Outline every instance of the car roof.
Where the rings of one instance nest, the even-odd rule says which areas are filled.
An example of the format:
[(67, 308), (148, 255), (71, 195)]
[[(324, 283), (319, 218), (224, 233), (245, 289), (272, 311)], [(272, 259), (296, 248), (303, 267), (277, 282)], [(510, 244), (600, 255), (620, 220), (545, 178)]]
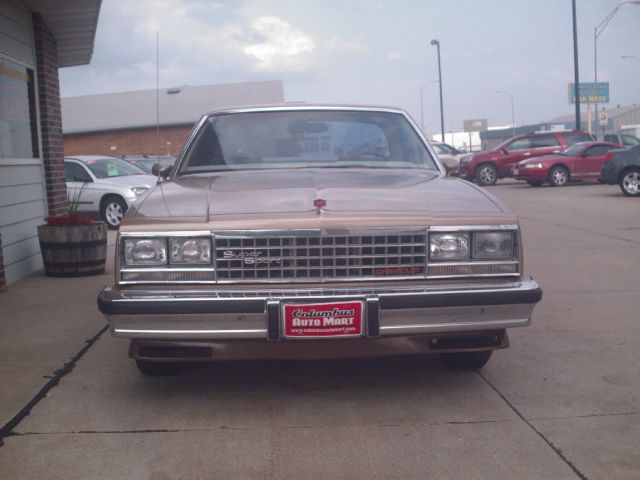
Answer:
[(65, 156), (64, 159), (67, 160), (76, 160), (80, 161), (84, 163), (90, 161), (94, 161), (100, 159), (112, 159), (116, 158), (121, 159), (118, 157), (109, 156), (103, 155), (76, 155), (72, 156)]
[(319, 110), (330, 111), (361, 111), (384, 112), (407, 114), (404, 110), (396, 107), (384, 106), (349, 105), (331, 104), (317, 104), (295, 103), (286, 103), (282, 104), (276, 104), (232, 107), (226, 107), (208, 112), (208, 115), (227, 113), (269, 112), (272, 111), (315, 111)]

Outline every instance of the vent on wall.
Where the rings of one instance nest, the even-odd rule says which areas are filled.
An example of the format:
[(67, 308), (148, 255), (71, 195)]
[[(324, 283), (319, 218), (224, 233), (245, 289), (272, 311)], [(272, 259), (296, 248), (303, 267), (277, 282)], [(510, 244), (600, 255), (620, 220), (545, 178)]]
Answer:
[(181, 92), (180, 88), (176, 87), (172, 87), (168, 89), (166, 93), (169, 94), (176, 94)]

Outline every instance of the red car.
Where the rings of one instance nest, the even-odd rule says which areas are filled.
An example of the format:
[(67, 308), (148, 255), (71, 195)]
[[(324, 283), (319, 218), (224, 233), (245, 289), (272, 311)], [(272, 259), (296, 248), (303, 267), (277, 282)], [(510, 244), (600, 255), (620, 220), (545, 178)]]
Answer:
[(602, 168), (606, 160), (605, 156), (609, 150), (623, 148), (621, 145), (607, 142), (585, 142), (573, 145), (553, 155), (548, 155), (519, 162), (513, 167), (512, 174), (518, 180), (523, 180), (532, 186), (541, 186), (546, 180), (553, 186), (562, 186), (573, 180), (600, 180)]
[(594, 140), (590, 134), (575, 130), (566, 131), (546, 131), (515, 136), (490, 151), (471, 154), (461, 158), (459, 171), (460, 176), (469, 180), (475, 180), (480, 186), (487, 186), (495, 184), (497, 179), (511, 176), (513, 166), (519, 161), (540, 156), (556, 153), (576, 143)]

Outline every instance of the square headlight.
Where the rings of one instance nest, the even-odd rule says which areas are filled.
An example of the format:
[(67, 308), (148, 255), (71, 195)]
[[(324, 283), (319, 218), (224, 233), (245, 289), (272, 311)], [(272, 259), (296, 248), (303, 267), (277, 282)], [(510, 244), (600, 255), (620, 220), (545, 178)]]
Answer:
[(167, 264), (167, 248), (165, 239), (149, 239), (143, 238), (139, 239), (127, 238), (124, 241), (124, 253), (125, 265), (138, 266), (159, 266)]
[(514, 257), (514, 243), (513, 232), (473, 232), (473, 247), (472, 256), (476, 259), (510, 259)]
[(430, 259), (435, 261), (442, 260), (465, 260), (470, 258), (470, 234), (466, 232), (452, 232), (450, 233), (432, 233), (429, 237), (429, 255)]
[(172, 238), (170, 241), (170, 260), (171, 264), (211, 264), (211, 240), (207, 238)]

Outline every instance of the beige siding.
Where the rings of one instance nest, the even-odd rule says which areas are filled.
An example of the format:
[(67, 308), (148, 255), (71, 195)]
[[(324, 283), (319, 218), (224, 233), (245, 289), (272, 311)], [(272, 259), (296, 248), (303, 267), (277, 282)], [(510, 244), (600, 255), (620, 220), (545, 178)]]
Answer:
[(0, 2), (0, 52), (33, 66), (35, 63), (33, 49), (33, 39), (31, 15), (25, 6), (20, 2), (13, 0)]
[(42, 267), (42, 263), (39, 250), (36, 226), (41, 224), (46, 213), (46, 205), (42, 174), (42, 167), (37, 160), (25, 160), (25, 165), (20, 165), (20, 160), (15, 160), (12, 165), (5, 161), (0, 166), (0, 231), (2, 235), (4, 262), (6, 278), (8, 284), (12, 283), (25, 275)]

